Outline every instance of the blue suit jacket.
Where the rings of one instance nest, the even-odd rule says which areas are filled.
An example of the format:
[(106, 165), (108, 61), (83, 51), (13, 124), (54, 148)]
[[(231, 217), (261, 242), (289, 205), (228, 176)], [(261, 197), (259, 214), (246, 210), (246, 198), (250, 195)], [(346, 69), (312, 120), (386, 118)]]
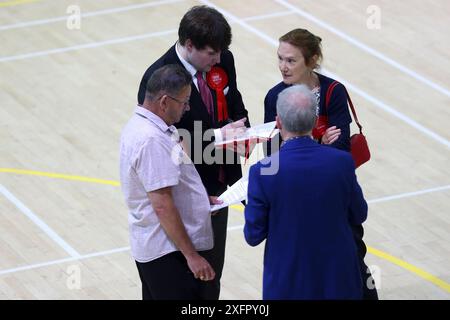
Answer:
[[(245, 223), (244, 232), (246, 240), (253, 247), (266, 240), (264, 259), (263, 292), (263, 299), (360, 299), (362, 295), (362, 283), (359, 262), (350, 224), (360, 224), (367, 218), (367, 205), (356, 178), (354, 164), (349, 153), (318, 144), (307, 136), (287, 141), (280, 151), (251, 167), (249, 175), (248, 202), (245, 211)], [(266, 174), (275, 168), (277, 162), (279, 166), (276, 174)], [(267, 159), (271, 160), (270, 164), (263, 164)]]

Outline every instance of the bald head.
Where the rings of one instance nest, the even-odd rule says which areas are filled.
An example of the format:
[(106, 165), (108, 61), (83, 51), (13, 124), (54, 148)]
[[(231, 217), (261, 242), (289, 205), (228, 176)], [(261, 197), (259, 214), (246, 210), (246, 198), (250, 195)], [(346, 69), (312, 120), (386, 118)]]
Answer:
[(307, 134), (312, 131), (317, 119), (316, 112), (317, 101), (315, 96), (307, 86), (303, 85), (294, 85), (284, 90), (279, 94), (276, 106), (277, 110), (277, 114), (284, 130), (287, 132), (303, 135)]

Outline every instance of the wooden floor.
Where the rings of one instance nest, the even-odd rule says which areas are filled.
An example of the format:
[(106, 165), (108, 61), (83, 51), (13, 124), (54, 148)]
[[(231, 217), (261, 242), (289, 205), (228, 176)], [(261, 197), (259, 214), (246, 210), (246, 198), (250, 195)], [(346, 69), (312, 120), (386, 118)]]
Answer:
[[(175, 42), (180, 18), (192, 5), (213, 4), (224, 12), (233, 27), (232, 49), (236, 60), (238, 83), (253, 124), (263, 122), (263, 100), (267, 90), (281, 80), (277, 67), (276, 47), (279, 36), (296, 27), (306, 28), (323, 38), (324, 59), (322, 71), (344, 82), (352, 96), (371, 148), (373, 159), (356, 172), (369, 204), (369, 216), (365, 226), (365, 240), (369, 247), (366, 262), (374, 268), (381, 299), (450, 299), (450, 293), (450, 107), (450, 19), (450, 3), (446, 0), (383, 1), (379, 0), (275, 0), (162, 1), (100, 0), (0, 1), (0, 299), (140, 299), (140, 283), (128, 246), (127, 212), (118, 183), (118, 148), (120, 132), (135, 107), (138, 84), (145, 69)], [(230, 213), (226, 260), (221, 299), (261, 299), (263, 245), (252, 249), (245, 243), (242, 232), (243, 218), (242, 209), (234, 207)], [(83, 15), (80, 29), (67, 29), (67, 8), (77, 4)], [(380, 10), (380, 25), (373, 25), (373, 10)], [(257, 149), (251, 157), (252, 163), (262, 155)]]

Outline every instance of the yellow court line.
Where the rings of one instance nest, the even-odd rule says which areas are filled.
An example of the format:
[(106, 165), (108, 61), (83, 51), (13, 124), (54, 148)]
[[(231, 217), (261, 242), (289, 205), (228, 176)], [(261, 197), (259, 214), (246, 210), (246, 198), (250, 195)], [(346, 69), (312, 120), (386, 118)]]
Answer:
[[(380, 258), (388, 261), (419, 276), (420, 277), (438, 286), (450, 294), (450, 284), (417, 267), (402, 260), (372, 247), (368, 246), (367, 247), (368, 252)], [(244, 206), (237, 204), (229, 207), (240, 212), (244, 212)]]
[(34, 2), (40, 1), (42, 0), (16, 0), (14, 1), (0, 2), (0, 7), (9, 7), (22, 4)]
[(434, 284), (445, 290), (446, 292), (450, 293), (450, 284), (413, 265), (379, 250), (368, 246), (367, 248), (369, 253), (379, 257), (399, 266), (400, 267), (405, 269)]
[[(427, 281), (431, 282), (449, 293), (450, 293), (450, 284), (415, 266), (375, 248), (368, 246), (368, 252), (380, 258), (388, 261), (396, 265), (417, 275)], [(52, 173), (28, 170), (5, 168), (0, 168), (0, 172), (40, 176), (62, 179), (80, 181), (101, 184), (120, 186), (119, 182), (111, 180), (98, 179), (86, 177)], [(240, 212), (244, 212), (244, 206), (242, 204), (230, 205), (230, 208), (234, 209)]]
[(0, 172), (9, 173), (28, 175), (41, 176), (60, 179), (79, 181), (94, 183), (101, 184), (116, 186), (120, 186), (120, 183), (116, 181), (92, 178), (87, 177), (70, 175), (45, 172), (26, 170), (6, 168), (0, 168)]
[(244, 206), (241, 204), (234, 204), (236, 205), (232, 205), (229, 207), (243, 213), (244, 211)]

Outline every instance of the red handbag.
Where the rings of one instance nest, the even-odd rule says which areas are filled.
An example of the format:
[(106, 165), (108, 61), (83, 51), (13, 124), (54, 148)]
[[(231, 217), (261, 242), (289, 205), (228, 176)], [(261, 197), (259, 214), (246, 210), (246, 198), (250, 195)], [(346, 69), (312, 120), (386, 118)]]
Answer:
[[(359, 133), (353, 134), (350, 138), (350, 151), (352, 156), (355, 163), (355, 168), (357, 168), (363, 164), (370, 160), (371, 155), (366, 138), (362, 132), (362, 126), (359, 122), (356, 113), (355, 109), (346, 88), (344, 87), (349, 105), (351, 109), (354, 119), (359, 129)], [(313, 130), (313, 134), (322, 136), (328, 126), (328, 121), (327, 116), (319, 116), (315, 129), (316, 131)], [(329, 87), (326, 94), (325, 101), (325, 111), (327, 112), (328, 107), (332, 92), (339, 83), (335, 80)]]

